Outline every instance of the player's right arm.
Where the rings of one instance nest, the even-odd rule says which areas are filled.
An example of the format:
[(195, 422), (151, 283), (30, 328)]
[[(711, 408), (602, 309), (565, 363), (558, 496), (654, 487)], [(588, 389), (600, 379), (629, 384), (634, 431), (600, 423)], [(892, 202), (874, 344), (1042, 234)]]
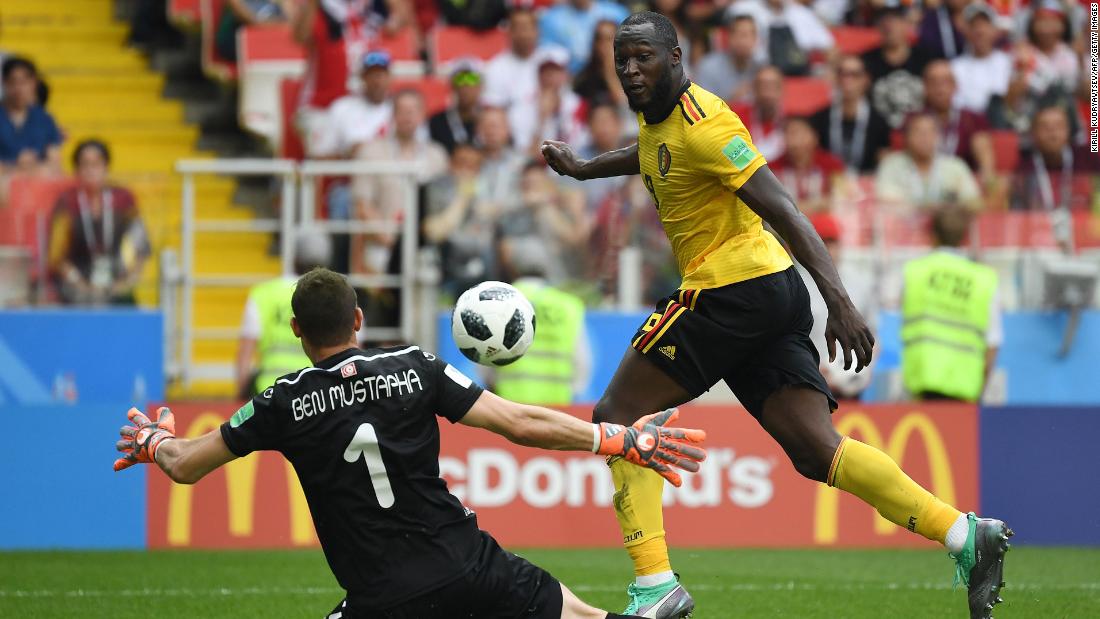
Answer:
[(564, 413), (541, 407), (519, 404), (484, 391), (460, 420), (462, 424), (489, 430), (518, 445), (568, 451), (590, 451), (596, 454), (621, 457), (637, 465), (653, 469), (677, 486), (681, 485), (681, 479), (674, 467), (693, 472), (699, 470), (699, 462), (705, 458), (705, 451), (693, 445), (705, 439), (705, 431), (667, 427), (678, 417), (678, 411), (672, 409), (644, 417), (630, 427), (607, 423), (593, 424)]
[(155, 463), (176, 483), (193, 484), (210, 472), (236, 458), (224, 441), (220, 431), (216, 430), (194, 439), (176, 439), (174, 417), (168, 407), (160, 407), (156, 421), (152, 421), (136, 408), (131, 408), (127, 415), (132, 425), (123, 426), (120, 431), (121, 438), (116, 445), (117, 450), (124, 454), (114, 462), (114, 470), (119, 471), (139, 463)]
[(604, 153), (587, 160), (578, 158), (570, 146), (562, 142), (549, 140), (542, 143), (541, 152), (548, 165), (560, 175), (568, 176), (581, 180), (638, 174), (640, 170), (637, 144)]

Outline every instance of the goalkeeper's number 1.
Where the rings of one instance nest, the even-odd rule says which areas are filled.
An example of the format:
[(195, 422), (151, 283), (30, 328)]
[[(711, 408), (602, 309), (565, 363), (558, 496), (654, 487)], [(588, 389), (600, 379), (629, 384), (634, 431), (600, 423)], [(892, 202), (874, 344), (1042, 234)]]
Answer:
[(362, 423), (344, 452), (344, 460), (350, 463), (355, 463), (362, 457), (365, 461), (376, 496), (380, 506), (385, 509), (393, 506), (395, 498), (380, 450), (378, 437), (372, 424), (368, 423)]

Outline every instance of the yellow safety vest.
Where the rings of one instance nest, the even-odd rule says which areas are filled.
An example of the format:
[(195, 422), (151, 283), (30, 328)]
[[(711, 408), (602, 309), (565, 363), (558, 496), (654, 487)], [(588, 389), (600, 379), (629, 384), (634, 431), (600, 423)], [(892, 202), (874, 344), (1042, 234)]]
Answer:
[(520, 281), (517, 287), (531, 302), (535, 309), (537, 327), (533, 342), (524, 357), (512, 364), (496, 368), (497, 376), (495, 392), (502, 397), (521, 403), (545, 405), (566, 405), (571, 403), (575, 370), (573, 363), (575, 350), (579, 343), (585, 310), (583, 301), (575, 296), (548, 286)]
[(254, 287), (250, 294), (257, 307), (260, 316), (261, 332), (257, 345), (258, 373), (255, 384), (257, 394), (274, 384), (275, 380), (281, 376), (313, 365), (302, 349), (300, 341), (294, 334), (290, 326), (290, 319), (293, 314), (291, 300), (295, 284), (294, 280), (280, 278), (265, 282)]
[(986, 336), (994, 294), (997, 287), (997, 274), (992, 268), (946, 252), (939, 251), (910, 262), (905, 266), (902, 311), (902, 370), (904, 383), (909, 392), (915, 395), (925, 392), (933, 392), (966, 401), (977, 401), (981, 395), (985, 373)]

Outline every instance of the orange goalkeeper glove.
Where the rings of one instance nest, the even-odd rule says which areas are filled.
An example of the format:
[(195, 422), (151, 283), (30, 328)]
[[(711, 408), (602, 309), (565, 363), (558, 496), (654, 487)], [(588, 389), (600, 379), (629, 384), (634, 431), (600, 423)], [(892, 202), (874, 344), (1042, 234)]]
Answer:
[(681, 477), (673, 467), (693, 472), (699, 471), (699, 463), (706, 458), (705, 449), (691, 445), (705, 440), (707, 434), (702, 430), (666, 426), (678, 418), (678, 409), (671, 408), (661, 412), (642, 417), (629, 427), (608, 423), (599, 423), (598, 442), (594, 450), (597, 454), (621, 457), (634, 464), (652, 469), (678, 487), (682, 484)]
[(155, 463), (155, 453), (158, 446), (166, 440), (175, 438), (175, 423), (173, 413), (166, 407), (160, 407), (157, 412), (157, 421), (153, 422), (136, 408), (131, 408), (126, 415), (133, 425), (123, 426), (120, 430), (121, 439), (116, 444), (116, 449), (125, 454), (114, 462), (114, 470), (119, 471), (138, 463)]

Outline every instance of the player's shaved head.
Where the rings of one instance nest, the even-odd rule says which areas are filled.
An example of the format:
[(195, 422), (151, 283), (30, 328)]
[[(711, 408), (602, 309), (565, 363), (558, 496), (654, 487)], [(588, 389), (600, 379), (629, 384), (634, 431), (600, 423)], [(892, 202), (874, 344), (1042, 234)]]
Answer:
[(352, 339), (355, 328), (357, 301), (356, 293), (343, 276), (324, 268), (315, 268), (304, 275), (298, 280), (291, 301), (294, 317), (303, 338), (314, 347), (338, 346)]
[(669, 19), (663, 15), (650, 11), (642, 11), (629, 15), (620, 25), (620, 30), (633, 26), (652, 25), (654, 33), (654, 42), (659, 43), (667, 52), (678, 46), (678, 39), (675, 28)]

